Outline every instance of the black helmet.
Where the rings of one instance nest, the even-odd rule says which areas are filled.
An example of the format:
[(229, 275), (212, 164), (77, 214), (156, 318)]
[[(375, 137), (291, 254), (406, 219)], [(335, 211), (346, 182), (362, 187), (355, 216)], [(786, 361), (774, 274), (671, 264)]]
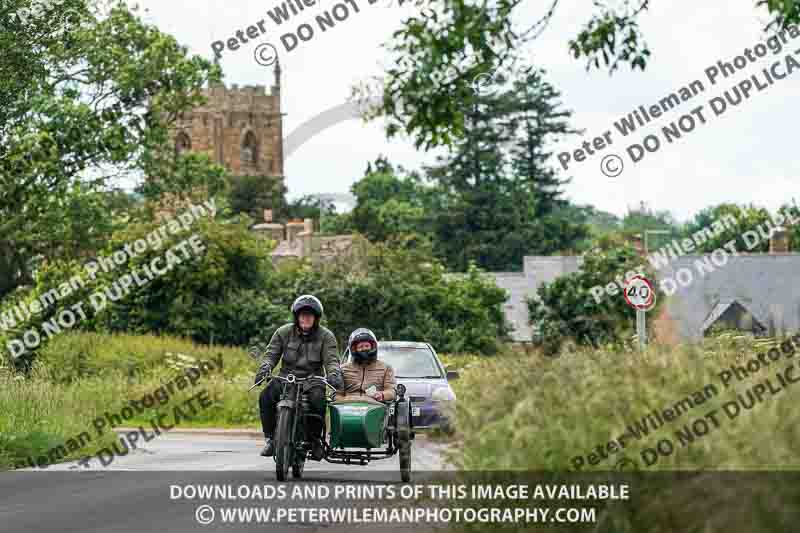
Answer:
[[(359, 328), (351, 333), (348, 343), (353, 360), (358, 363), (370, 362), (377, 359), (377, 353), (378, 341), (376, 336), (371, 330), (364, 328)], [(372, 346), (370, 350), (366, 352), (356, 352), (353, 345), (363, 341), (370, 342)]]
[(312, 330), (317, 328), (322, 317), (323, 313), (323, 307), (320, 301), (314, 296), (309, 294), (305, 294), (298, 297), (294, 302), (291, 308), (292, 313), (294, 316), (294, 323), (299, 329), (298, 315), (302, 310), (307, 309), (311, 311), (315, 316), (314, 327), (313, 325)]

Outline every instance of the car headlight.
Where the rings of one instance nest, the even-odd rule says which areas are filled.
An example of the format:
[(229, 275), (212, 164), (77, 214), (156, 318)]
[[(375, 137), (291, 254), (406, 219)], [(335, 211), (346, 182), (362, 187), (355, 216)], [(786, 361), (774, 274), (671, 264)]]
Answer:
[(450, 387), (441, 387), (434, 390), (431, 397), (433, 400), (440, 401), (452, 401), (456, 400), (456, 396)]

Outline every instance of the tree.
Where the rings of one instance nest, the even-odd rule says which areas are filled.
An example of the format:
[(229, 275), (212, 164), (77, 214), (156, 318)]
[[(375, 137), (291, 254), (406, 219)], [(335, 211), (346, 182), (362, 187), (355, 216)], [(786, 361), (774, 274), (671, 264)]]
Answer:
[(348, 212), (344, 213), (333, 212), (325, 215), (324, 222), (324, 226), (321, 226), (320, 233), (324, 235), (342, 235), (354, 233), (356, 230), (352, 221), (352, 213)]
[(287, 211), (285, 196), (286, 189), (279, 177), (255, 176), (232, 176), (230, 180), (230, 202), (231, 214), (245, 213), (258, 222), (263, 221), (264, 210), (273, 210), (273, 220), (280, 219), (286, 215)]
[(525, 184), (534, 198), (534, 212), (537, 217), (548, 216), (569, 203), (561, 198), (563, 186), (569, 183), (570, 179), (560, 179), (557, 175), (557, 171), (549, 165), (552, 154), (547, 148), (553, 140), (567, 135), (581, 133), (569, 126), (568, 119), (573, 115), (571, 111), (560, 109), (560, 92), (543, 79), (544, 71), (532, 70), (525, 73), (513, 83), (511, 92), (506, 94), (512, 113), (511, 124), (516, 131), (511, 147), (511, 168), (514, 176)]
[[(55, 253), (63, 258), (84, 249), (87, 236), (98, 237), (109, 222), (106, 211), (97, 203), (100, 194), (111, 189), (121, 177), (152, 176), (150, 189), (162, 188), (181, 194), (202, 184), (210, 194), (218, 183), (222, 170), (197, 153), (185, 158), (165, 158), (163, 154), (169, 130), (179, 114), (202, 102), (200, 90), (206, 82), (220, 80), (220, 70), (198, 56), (191, 57), (174, 39), (145, 24), (121, 2), (102, 20), (90, 11), (85, 0), (64, 0), (49, 12), (29, 17), (10, 17), (29, 4), (21, 0), (12, 0), (2, 15), (0, 71), (0, 185), (0, 249), (12, 251), (10, 272), (1, 284), (8, 290), (29, 279), (33, 258)], [(52, 35), (53, 24), (65, 10), (84, 21), (60, 35)], [(66, 221), (54, 227), (53, 220)]]
[[(593, 206), (589, 205), (580, 206), (571, 204), (561, 208), (558, 212), (558, 216), (575, 224), (585, 224), (589, 229), (591, 238), (598, 239), (619, 233), (622, 226), (622, 222), (620, 218), (611, 213), (599, 210)], [(579, 250), (584, 251), (588, 249), (591, 244), (591, 239), (587, 238), (578, 246)]]
[[(622, 221), (621, 235), (625, 238), (629, 238), (634, 235), (640, 236), (643, 241), (647, 238), (648, 251), (656, 248), (658, 243), (664, 243), (682, 236), (681, 228), (669, 211), (654, 211), (643, 200), (637, 208), (629, 208)], [(649, 234), (645, 237), (645, 233), (654, 230), (659, 233)]]
[[(443, 265), (424, 251), (416, 249), (400, 249), (385, 243), (366, 243), (359, 244), (360, 253), (353, 257), (336, 259), (321, 268), (304, 268), (299, 271), (287, 273), (284, 284), (290, 294), (314, 293), (331, 312), (326, 314), (325, 322), (342, 344), (356, 327), (369, 327), (380, 339), (430, 342), (440, 352), (476, 352), (490, 354), (498, 350), (497, 340), (506, 338), (508, 330), (502, 307), (506, 298), (505, 291), (497, 287), (493, 279), (472, 266), (465, 275), (450, 276)], [(265, 329), (259, 338), (268, 340), (273, 332)]]
[[(685, 227), (684, 236), (689, 237), (698, 232), (707, 228), (715, 232), (715, 236), (711, 238), (706, 237), (704, 242), (696, 243), (696, 253), (710, 253), (731, 241), (735, 241), (734, 247), (738, 251), (755, 253), (769, 251), (769, 239), (760, 239), (758, 245), (752, 249), (748, 247), (742, 236), (746, 231), (757, 231), (757, 227), (767, 222), (770, 218), (769, 212), (764, 208), (760, 208), (753, 205), (740, 206), (730, 203), (723, 203), (700, 211)], [(724, 231), (717, 232), (715, 227), (711, 226), (718, 220), (717, 227), (724, 226)]]
[[(589, 290), (596, 286), (605, 287), (618, 276), (626, 276), (628, 271), (645, 272), (648, 279), (655, 280), (654, 274), (634, 248), (617, 237), (598, 241), (597, 246), (583, 256), (583, 264), (578, 272), (560, 276), (552, 282), (543, 284), (537, 291), (537, 297), (528, 301), (530, 325), (539, 331), (539, 339), (548, 354), (557, 353), (565, 340), (570, 339), (577, 344), (598, 347), (608, 344), (621, 345), (632, 332), (636, 313), (625, 301), (622, 295), (604, 298), (598, 303)], [(660, 305), (662, 299), (657, 296), (656, 305)], [(653, 310), (649, 313), (655, 317), (657, 311)]]
[(374, 167), (368, 163), (367, 172), (363, 178), (354, 183), (351, 189), (357, 201), (351, 217), (353, 228), (373, 242), (380, 242), (396, 239), (402, 239), (404, 235), (414, 234), (425, 235), (429, 233), (428, 222), (429, 217), (426, 207), (426, 196), (428, 192), (417, 175), (413, 174), (402, 176), (395, 175), (396, 170), (386, 161), (379, 158)]
[[(445, 2), (414, 2), (423, 7), (422, 12), (405, 19), (386, 46), (393, 56), (393, 66), (385, 72), (382, 105), (373, 115), (385, 114), (388, 136), (403, 133), (413, 138), (417, 146), (428, 148), (450, 144), (466, 133), (466, 118), (475, 95), (475, 81), (477, 77), (493, 78), (496, 73), (506, 72), (515, 61), (521, 60), (518, 53), (545, 31), (559, 4), (559, 0), (546, 3), (541, 17), (520, 28), (511, 21), (522, 8), (523, 0), (502, 0), (490, 3), (453, 0)], [(594, 2), (595, 9), (591, 18), (567, 44), (576, 59), (585, 59), (587, 68), (607, 68), (611, 73), (626, 63), (633, 69), (645, 70), (651, 54), (638, 24), (639, 17), (649, 9), (650, 0), (625, 0), (610, 8), (606, 2)], [(800, 3), (792, 1), (756, 0), (758, 10), (765, 10), (772, 19), (765, 29), (782, 30), (800, 22)]]
[[(211, 219), (197, 220), (193, 233), (198, 235), (204, 249), (173, 269), (140, 288), (133, 287), (130, 294), (111, 304), (94, 318), (94, 327), (102, 330), (168, 334), (190, 338), (196, 342), (232, 345), (243, 345), (263, 327), (277, 327), (288, 318), (288, 310), (280, 301), (283, 293), (269, 255), (269, 247), (242, 223), (222, 222)], [(162, 249), (148, 249), (145, 253), (129, 260), (126, 271), (139, 270), (189, 235), (174, 236)], [(115, 236), (111, 246), (118, 249), (125, 243), (144, 237), (157, 226), (151, 223), (133, 225)]]
[(587, 233), (586, 227), (560, 217), (556, 212), (568, 203), (561, 199), (563, 181), (546, 165), (551, 154), (544, 149), (552, 135), (573, 133), (564, 120), (570, 114), (558, 109), (557, 94), (537, 73), (528, 73), (503, 93), (486, 92), (476, 96), (473, 108), (466, 114), (469, 125), (463, 138), (455, 141), (447, 157), (439, 157), (438, 166), (429, 169), (429, 175), (438, 188), (437, 203), (434, 207), (434, 249), (437, 255), (455, 270), (465, 270), (471, 260), (487, 270), (519, 270), (526, 254), (548, 254), (573, 248)]
[(438, 158), (437, 165), (427, 170), (429, 175), (439, 187), (442, 193), (434, 213), (435, 251), (453, 270), (465, 271), (471, 260), (487, 270), (506, 270), (510, 259), (519, 249), (520, 241), (526, 238), (518, 233), (521, 227), (535, 216), (534, 200), (526, 191), (524, 185), (509, 175), (506, 155), (501, 148), (512, 139), (513, 132), (509, 126), (507, 102), (495, 94), (481, 94), (466, 115), (468, 126), (464, 137), (454, 142), (447, 156)]
[[(21, 302), (43, 301), (47, 294), (62, 288), (62, 297), (38, 314), (32, 314), (23, 321), (14, 320), (8, 331), (0, 330), (2, 346), (9, 340), (21, 337), (26, 330), (35, 328), (42, 333), (44, 322), (53, 322), (64, 311), (80, 303), (83, 314), (72, 328), (93, 331), (167, 334), (189, 338), (197, 342), (236, 345), (243, 345), (263, 328), (275, 328), (288, 318), (288, 308), (284, 305), (287, 283), (278, 276), (269, 257), (270, 247), (243, 223), (204, 218), (195, 221), (191, 230), (178, 234), (166, 233), (166, 237), (159, 247), (150, 243), (142, 253), (129, 256), (113, 270), (99, 271), (95, 277), (88, 276), (81, 261), (52, 261), (42, 265), (31, 287), (17, 296)], [(100, 252), (108, 258), (128, 244), (145, 238), (166, 224), (153, 221), (131, 223), (118, 229)], [(172, 248), (196, 234), (202, 246), (199, 251), (185, 245), (182, 253)], [(63, 290), (75, 276), (84, 281), (70, 292)], [(0, 307), (0, 315), (9, 312), (14, 299), (6, 299)], [(125, 285), (124, 276), (130, 278), (135, 273), (141, 281)], [(168, 254), (177, 257), (182, 261), (169, 267)], [(149, 270), (155, 259), (159, 271)], [(50, 336), (42, 334), (43, 343), (49, 342)], [(154, 274), (151, 280), (146, 271)]]

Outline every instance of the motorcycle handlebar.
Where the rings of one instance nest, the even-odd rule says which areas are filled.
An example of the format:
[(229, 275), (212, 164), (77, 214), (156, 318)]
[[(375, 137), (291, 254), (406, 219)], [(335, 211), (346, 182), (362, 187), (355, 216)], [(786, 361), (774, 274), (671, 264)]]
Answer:
[(279, 375), (272, 376), (268, 376), (256, 383), (248, 389), (248, 392), (254, 388), (260, 385), (266, 381), (270, 379), (278, 379), (286, 382), (287, 383), (301, 383), (311, 379), (316, 379), (320, 380), (328, 387), (336, 391), (336, 388), (331, 385), (326, 379), (325, 377), (319, 376), (314, 375), (303, 378), (297, 378), (292, 374), (288, 374), (288, 377), (279, 376)]

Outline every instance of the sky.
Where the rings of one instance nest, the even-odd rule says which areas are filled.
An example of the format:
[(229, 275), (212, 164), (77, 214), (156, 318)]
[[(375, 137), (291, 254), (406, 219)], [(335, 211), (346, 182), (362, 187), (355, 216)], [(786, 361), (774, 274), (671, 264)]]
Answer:
[[(683, 222), (703, 208), (723, 202), (752, 203), (774, 209), (798, 196), (795, 183), (800, 175), (800, 159), (796, 156), (800, 107), (790, 105), (790, 96), (800, 88), (800, 70), (762, 91), (752, 90), (749, 98), (715, 117), (708, 100), (781, 60), (780, 72), (786, 72), (784, 56), (800, 49), (800, 38), (790, 41), (779, 55), (768, 54), (712, 86), (704, 71), (719, 61), (729, 62), (768, 37), (762, 30), (768, 17), (749, 0), (706, 2), (683, 0), (655, 2), (639, 21), (653, 56), (645, 72), (623, 66), (611, 76), (605, 70), (586, 71), (584, 61), (571, 58), (567, 43), (592, 16), (593, 3), (585, 0), (562, 0), (547, 30), (521, 51), (531, 64), (546, 69), (548, 81), (561, 91), (563, 107), (573, 111), (572, 125), (586, 134), (569, 138), (554, 146), (555, 153), (572, 151), (610, 130), (612, 143), (580, 163), (573, 161), (562, 177), (573, 178), (564, 193), (569, 200), (621, 215), (644, 200), (654, 210), (667, 210)], [(324, 32), (318, 29), (310, 39), (285, 52), (280, 37), (322, 12), (344, 2), (324, 0), (277, 27), (266, 13), (282, 3), (275, 0), (226, 2), (222, 0), (140, 0), (139, 4), (148, 11), (144, 18), (188, 47), (190, 52), (212, 59), (211, 41), (230, 39), (237, 31), (264, 19), (266, 32), (233, 51), (225, 49), (221, 59), (227, 85), (273, 84), (272, 68), (257, 65), (253, 52), (262, 41), (277, 47), (282, 69), (282, 101), (285, 137), (306, 121), (347, 101), (352, 86), (379, 74), (391, 58), (382, 46), (416, 8), (385, 0), (369, 5), (367, 0), (352, 0), (360, 9)], [(365, 123), (359, 119), (345, 119), (316, 135), (288, 156), (285, 162), (285, 178), (291, 199), (304, 194), (345, 192), (362, 176), (367, 163), (383, 153), (394, 163), (413, 170), (432, 163), (441, 152), (417, 151), (409, 139), (386, 140), (381, 120)], [(628, 136), (620, 135), (613, 123), (642, 105), (647, 108), (698, 79), (706, 90)], [(705, 124), (696, 119), (695, 128), (668, 144), (661, 129), (701, 105)], [(513, 22), (521, 29), (539, 19), (550, 2), (528, 1), (519, 7)], [(634, 164), (625, 149), (652, 133), (661, 139), (661, 147)], [(624, 165), (621, 175), (609, 178), (600, 171), (604, 156), (619, 155)]]

